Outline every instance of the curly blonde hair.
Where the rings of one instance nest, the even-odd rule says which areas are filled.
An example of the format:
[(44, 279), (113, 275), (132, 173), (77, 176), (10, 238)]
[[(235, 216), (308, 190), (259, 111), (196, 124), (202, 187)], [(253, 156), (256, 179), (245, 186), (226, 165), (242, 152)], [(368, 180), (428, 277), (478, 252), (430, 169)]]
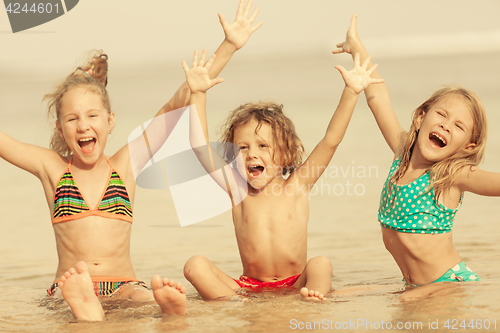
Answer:
[[(53, 93), (44, 95), (44, 100), (48, 99), (48, 116), (55, 118), (58, 122), (63, 97), (65, 93), (72, 89), (79, 87), (85, 87), (90, 91), (100, 95), (104, 107), (110, 115), (111, 109), (110, 100), (106, 88), (108, 78), (107, 74), (108, 70), (108, 63), (107, 65), (108, 56), (101, 51), (95, 51), (91, 61), (84, 66), (76, 69), (59, 85), (56, 88)], [(49, 148), (63, 156), (67, 156), (71, 155), (71, 151), (56, 127), (53, 131)]]
[[(295, 127), (292, 121), (283, 114), (283, 106), (273, 102), (260, 102), (258, 103), (248, 103), (241, 105), (232, 112), (221, 127), (221, 135), (218, 141), (234, 143), (234, 133), (237, 128), (246, 124), (254, 118), (258, 123), (255, 133), (265, 123), (271, 126), (273, 139), (274, 151), (278, 153), (273, 155), (273, 161), (282, 167), (282, 174), (285, 175), (292, 172), (301, 165), (304, 152), (303, 144), (296, 134)], [(231, 145), (225, 145), (223, 153), (223, 157), (228, 163), (234, 160), (235, 156), (235, 151)]]
[[(476, 145), (466, 152), (460, 151), (441, 161), (434, 163), (429, 169), (431, 182), (427, 192), (433, 187), (436, 202), (440, 195), (448, 190), (456, 179), (461, 169), (467, 166), (471, 167), (479, 165), (483, 161), (486, 144), (487, 134), (487, 120), (485, 108), (477, 95), (471, 91), (459, 86), (447, 86), (437, 91), (422, 104), (413, 112), (411, 127), (402, 140), (401, 151), (398, 153), (400, 160), (399, 166), (387, 184), (386, 192), (388, 197), (394, 197), (394, 191), (390, 191), (390, 184), (397, 184), (398, 180), (402, 178), (408, 168), (417, 139), (419, 131), (418, 126), (418, 121), (419, 117), (424, 117), (431, 108), (443, 98), (453, 94), (462, 97), (470, 111), (473, 119), (473, 126), (470, 142)], [(389, 204), (390, 200), (385, 200)]]

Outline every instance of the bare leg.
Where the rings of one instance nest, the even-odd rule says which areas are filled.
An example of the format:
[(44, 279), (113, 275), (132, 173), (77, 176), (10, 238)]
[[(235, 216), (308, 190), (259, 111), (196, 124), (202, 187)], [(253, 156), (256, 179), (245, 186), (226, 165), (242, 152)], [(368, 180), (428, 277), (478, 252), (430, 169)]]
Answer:
[(294, 285), (294, 287), (299, 288), (301, 287), (300, 294), (304, 299), (320, 301), (324, 299), (324, 294), (328, 292), (331, 288), (332, 265), (328, 258), (324, 257), (316, 257), (309, 260), (300, 277)]
[(81, 261), (76, 264), (75, 268), (71, 268), (60, 277), (59, 288), (61, 289), (63, 297), (71, 308), (73, 313), (78, 320), (93, 321), (102, 321), (104, 318), (104, 313), (100, 302), (96, 295), (95, 295), (91, 278), (88, 272), (88, 268), (86, 262)]
[(166, 278), (161, 279), (159, 275), (154, 275), (151, 280), (151, 286), (153, 290), (154, 297), (156, 301), (160, 307), (163, 314), (186, 314), (186, 294), (185, 296), (186, 289), (180, 282), (176, 284), (173, 280), (169, 280)]
[(205, 300), (209, 300), (225, 296), (236, 295), (235, 289), (239, 289), (239, 286), (233, 279), (223, 272), (205, 257), (198, 255), (189, 259), (184, 266), (184, 274), (186, 278), (200, 294)]

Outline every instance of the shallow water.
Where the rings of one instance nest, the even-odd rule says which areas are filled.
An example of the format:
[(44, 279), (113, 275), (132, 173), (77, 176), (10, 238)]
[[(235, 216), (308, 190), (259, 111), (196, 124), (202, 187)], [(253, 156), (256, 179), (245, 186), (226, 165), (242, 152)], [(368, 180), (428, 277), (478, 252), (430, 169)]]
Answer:
[[(464, 260), (483, 280), (474, 284), (457, 284), (446, 294), (419, 301), (403, 302), (397, 300), (402, 288), (401, 275), (391, 256), (384, 248), (376, 216), (379, 193), (388, 171), (392, 157), (361, 97), (345, 138), (324, 177), (320, 180), (318, 191), (311, 196), (308, 244), (308, 257), (327, 256), (334, 266), (333, 285), (335, 289), (363, 286), (380, 286), (351, 295), (336, 295), (321, 304), (302, 302), (296, 294), (261, 293), (248, 295), (237, 301), (202, 301), (182, 275), (182, 266), (192, 255), (203, 254), (234, 278), (241, 274), (241, 266), (229, 212), (193, 226), (180, 228), (168, 190), (137, 189), (131, 251), (137, 277), (148, 283), (153, 274), (167, 276), (188, 286), (188, 315), (162, 318), (155, 304), (136, 304), (111, 300), (105, 303), (106, 319), (103, 323), (77, 323), (65, 302), (48, 299), (44, 294), (54, 278), (57, 256), (47, 207), (40, 184), (36, 178), (0, 160), (0, 205), (3, 213), (0, 236), (0, 284), (3, 293), (0, 303), (0, 332), (153, 332), (174, 331), (197, 332), (280, 332), (318, 323), (316, 329), (350, 332), (388, 331), (388, 321), (394, 329), (400, 322), (401, 332), (429, 332), (429, 322), (438, 324), (437, 332), (449, 332), (445, 321), (457, 319), (459, 331), (490, 332), (500, 331), (499, 213), (499, 199), (466, 194), (463, 206), (455, 221), (454, 236), (455, 245)], [(480, 69), (481, 64), (493, 62), (499, 54), (379, 61), (386, 79), (402, 124), (408, 124), (410, 111), (430, 94), (439, 83), (457, 82), (471, 87), (483, 100), (488, 112), (490, 128), (484, 169), (498, 172), (500, 163), (500, 134), (495, 128), (500, 124), (498, 86), (499, 69)], [(22, 141), (38, 144), (47, 142), (50, 130), (39, 101), (57, 79), (36, 82), (14, 82), (2, 77), (0, 81), (2, 130)], [(322, 94), (333, 87), (319, 88), (305, 84), (300, 87), (287, 86), (288, 93), (276, 97), (288, 108), (308, 151), (312, 149), (322, 134), (338, 95), (309, 104), (299, 96)], [(129, 131), (147, 119), (147, 115), (133, 113), (139, 102), (130, 98), (132, 86), (140, 86), (144, 75), (121, 80), (118, 73), (110, 92), (118, 121), (117, 128), (108, 145), (107, 151), (110, 155), (125, 143)], [(239, 74), (248, 78), (247, 84), (255, 88), (238, 97), (238, 86), (225, 86), (226, 99), (214, 96), (211, 107), (214, 112), (209, 124), (219, 124), (230, 108), (270, 87), (259, 85), (259, 78), (253, 71), (269, 71), (273, 64), (266, 64)], [(304, 65), (300, 72), (311, 81), (322, 81), (318, 67), (329, 65), (319, 58), (313, 69)], [(490, 320), (490, 329), (460, 329), (463, 320)], [(144, 94), (156, 97), (141, 106), (153, 112), (161, 105), (157, 91), (147, 90)], [(163, 79), (152, 74), (146, 81), (152, 86), (156, 81), (162, 90), (173, 91), (177, 81), (159, 84)], [(418, 78), (409, 83), (399, 74), (402, 68), (410, 68), (409, 77)], [(440, 68), (434, 78), (423, 74), (430, 65)], [(272, 75), (289, 75), (277, 67)]]

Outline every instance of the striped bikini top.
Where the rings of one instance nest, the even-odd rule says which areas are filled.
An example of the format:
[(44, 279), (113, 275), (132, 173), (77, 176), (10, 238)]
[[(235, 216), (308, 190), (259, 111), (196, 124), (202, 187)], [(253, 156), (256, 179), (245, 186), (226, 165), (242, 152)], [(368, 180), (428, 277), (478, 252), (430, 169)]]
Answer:
[(67, 168), (60, 178), (55, 191), (54, 200), (54, 207), (52, 220), (52, 224), (71, 221), (89, 216), (99, 216), (114, 219), (120, 219), (132, 223), (133, 219), (132, 210), (127, 190), (122, 180), (107, 158), (110, 168), (107, 185), (96, 208), (91, 209), (83, 197), (71, 172), (71, 167), (72, 157)]

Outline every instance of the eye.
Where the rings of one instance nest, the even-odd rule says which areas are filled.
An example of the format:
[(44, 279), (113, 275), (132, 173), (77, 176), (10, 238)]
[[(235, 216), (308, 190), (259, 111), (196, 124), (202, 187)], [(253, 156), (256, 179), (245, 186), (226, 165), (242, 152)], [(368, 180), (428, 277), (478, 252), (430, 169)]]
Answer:
[(260, 144), (260, 148), (266, 148), (269, 146), (266, 144)]
[(443, 117), (445, 117), (445, 114), (441, 111), (437, 111), (437, 114)]
[(460, 124), (458, 123), (457, 122), (456, 127), (463, 131), (465, 131), (464, 127)]
[(241, 149), (239, 150), (248, 149), (248, 146), (240, 146), (239, 148)]

